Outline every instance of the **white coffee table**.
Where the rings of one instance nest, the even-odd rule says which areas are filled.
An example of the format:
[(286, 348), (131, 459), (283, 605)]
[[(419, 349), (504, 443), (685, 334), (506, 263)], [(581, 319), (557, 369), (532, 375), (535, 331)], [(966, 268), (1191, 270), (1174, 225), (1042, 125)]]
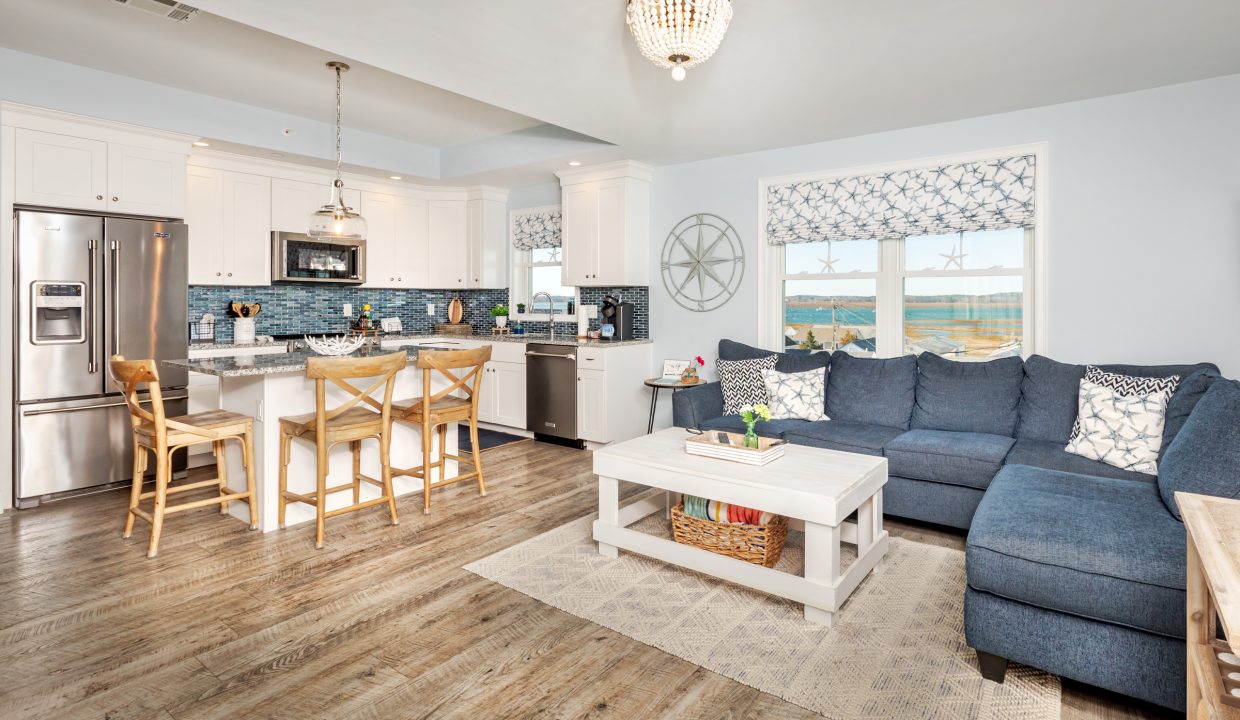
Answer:
[[(686, 454), (683, 443), (691, 436), (682, 428), (672, 428), (595, 450), (592, 467), (599, 478), (599, 517), (592, 529), (601, 555), (616, 558), (620, 548), (805, 604), (805, 619), (831, 627), (834, 615), (867, 574), (880, 565), (888, 547), (888, 533), (883, 529), (881, 491), (887, 480), (887, 462), (885, 458), (793, 445), (787, 446), (784, 457), (762, 467)], [(674, 493), (692, 495), (776, 513), (791, 518), (791, 528), (803, 527), (805, 535), (805, 563), (804, 578), (631, 530), (627, 526), (655, 512), (666, 511)], [(666, 490), (667, 494), (621, 506), (619, 500), (620, 481)], [(857, 545), (857, 559), (842, 572), (839, 552), (842, 541)], [(856, 511), (856, 521), (845, 520)]]

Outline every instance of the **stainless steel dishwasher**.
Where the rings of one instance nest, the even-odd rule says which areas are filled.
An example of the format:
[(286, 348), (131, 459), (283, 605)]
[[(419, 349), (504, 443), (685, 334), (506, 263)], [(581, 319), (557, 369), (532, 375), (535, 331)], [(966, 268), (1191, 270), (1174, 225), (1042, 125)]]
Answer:
[(577, 440), (576, 413), (577, 382), (576, 347), (572, 346), (530, 343), (526, 349), (527, 398), (527, 428), (536, 435), (543, 435), (572, 440)]

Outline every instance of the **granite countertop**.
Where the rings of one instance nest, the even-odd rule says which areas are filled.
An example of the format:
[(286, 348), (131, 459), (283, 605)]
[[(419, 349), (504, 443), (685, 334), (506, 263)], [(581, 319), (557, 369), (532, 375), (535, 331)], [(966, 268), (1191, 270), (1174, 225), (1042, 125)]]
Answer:
[[(378, 338), (381, 342), (387, 342), (403, 340), (413, 342), (417, 341), (466, 339), (474, 341), (516, 343), (537, 343), (600, 348), (632, 345), (649, 344), (653, 341), (647, 337), (630, 340), (608, 340), (578, 339), (572, 336), (558, 336), (553, 341), (545, 334), (499, 335), (482, 334), (457, 336), (428, 333), (430, 334), (397, 334), (385, 335)], [(284, 341), (263, 341), (252, 343), (239, 344), (221, 343), (195, 343), (188, 346), (188, 351), (218, 350), (277, 347), (286, 345)]]
[(431, 339), (449, 341), (457, 339), (486, 342), (523, 343), (521, 344), (535, 343), (587, 347), (609, 347), (631, 345), (649, 344), (653, 342), (650, 338), (641, 338), (629, 340), (609, 340), (579, 339), (574, 336), (559, 335), (553, 340), (546, 334), (499, 335), (481, 334), (462, 336), (453, 336), (438, 334), (427, 334), (423, 335), (412, 334), (408, 335), (386, 335), (379, 338), (383, 343), (395, 340), (422, 341)]
[[(304, 373), (309, 358), (319, 356), (311, 350), (299, 350), (294, 352), (260, 355), (246, 354), (195, 359), (167, 360), (161, 361), (162, 365), (220, 377), (262, 376), (271, 374), (294, 373)], [(368, 357), (385, 355), (403, 350), (405, 348), (364, 348), (351, 353), (345, 357)], [(407, 349), (409, 363), (415, 362), (417, 356), (417, 349)], [(426, 349), (441, 349), (446, 350), (451, 348), (422, 346)]]

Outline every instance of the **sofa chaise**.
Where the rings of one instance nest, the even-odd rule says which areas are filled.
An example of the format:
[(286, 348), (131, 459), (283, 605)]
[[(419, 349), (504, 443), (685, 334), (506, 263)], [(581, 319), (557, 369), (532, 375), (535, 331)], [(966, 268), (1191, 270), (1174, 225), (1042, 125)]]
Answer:
[[(788, 373), (823, 367), (827, 377), (824, 405), (828, 421), (778, 420), (759, 424), (758, 431), (791, 443), (887, 457), (890, 473), (883, 500), (885, 514), (969, 530), (966, 547), (965, 632), (985, 677), (1002, 682), (1008, 659), (1171, 708), (1184, 708), (1185, 530), (1153, 475), (1132, 472), (1064, 451), (1077, 416), (1078, 388), (1087, 368), (1037, 356), (962, 363), (929, 354), (888, 359), (857, 358), (844, 353), (772, 352), (723, 339), (718, 347), (720, 360), (741, 360), (779, 355), (774, 369)], [(1170, 473), (1168, 450), (1219, 375), (1213, 364), (1157, 366), (1109, 365), (1101, 368), (1126, 375), (1182, 378), (1167, 406), (1159, 468)], [(672, 400), (675, 426), (732, 431), (744, 429), (739, 417), (723, 415), (723, 394), (718, 382), (678, 392)], [(1240, 495), (1240, 477), (1213, 476), (1201, 493)]]

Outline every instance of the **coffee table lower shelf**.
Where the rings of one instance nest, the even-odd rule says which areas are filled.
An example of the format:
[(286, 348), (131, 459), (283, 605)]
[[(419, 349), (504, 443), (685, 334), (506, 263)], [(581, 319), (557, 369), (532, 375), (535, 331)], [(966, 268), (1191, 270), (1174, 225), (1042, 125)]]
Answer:
[[(889, 535), (882, 527), (881, 490), (861, 503), (857, 510), (857, 522), (845, 521), (836, 527), (790, 518), (790, 528), (803, 529), (805, 536), (805, 568), (803, 577), (747, 562), (629, 529), (628, 525), (657, 512), (665, 513), (679, 498), (670, 492), (623, 506), (619, 504), (619, 479), (599, 476), (599, 519), (593, 524), (593, 535), (603, 556), (616, 558), (621, 549), (725, 580), (803, 604), (806, 620), (831, 627), (836, 613), (869, 572), (880, 568), (889, 544)], [(840, 547), (842, 542), (857, 545), (857, 558), (846, 570), (841, 568)]]

